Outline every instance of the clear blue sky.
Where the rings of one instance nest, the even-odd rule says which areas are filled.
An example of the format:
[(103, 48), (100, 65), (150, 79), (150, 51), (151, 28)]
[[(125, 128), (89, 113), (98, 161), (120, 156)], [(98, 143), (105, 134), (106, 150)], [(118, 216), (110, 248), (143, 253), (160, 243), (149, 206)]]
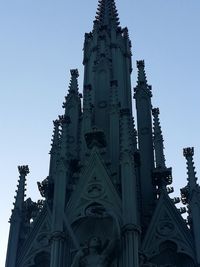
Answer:
[[(1, 214), (0, 227), (0, 267), (4, 266), (9, 226), (8, 222), (11, 212), (18, 177), (17, 164), (28, 164), (31, 172), (28, 176), (28, 188), (27, 195), (36, 200), (39, 196), (37, 190), (36, 181), (44, 179), (48, 174), (50, 141), (52, 132), (52, 120), (62, 113), (62, 103), (66, 94), (70, 77), (69, 72), (70, 68), (79, 68), (80, 76), (80, 89), (82, 89), (82, 52), (84, 33), (91, 30), (98, 0), (79, 0), (75, 1), (63, 0), (0, 0), (0, 122), (1, 126), (0, 147), (1, 184), (0, 189), (0, 210)], [(136, 76), (135, 60), (145, 59), (148, 81), (153, 87), (153, 106), (160, 106), (162, 127), (165, 141), (167, 165), (173, 167), (174, 184), (177, 194), (180, 187), (186, 184), (186, 176), (185, 161), (182, 155), (182, 148), (186, 146), (195, 146), (195, 162), (200, 175), (199, 165), (200, 161), (200, 127), (199, 123), (200, 109), (200, 67), (200, 0), (193, 0), (116, 0), (122, 26), (128, 26), (133, 46), (133, 69), (132, 86), (135, 86)]]

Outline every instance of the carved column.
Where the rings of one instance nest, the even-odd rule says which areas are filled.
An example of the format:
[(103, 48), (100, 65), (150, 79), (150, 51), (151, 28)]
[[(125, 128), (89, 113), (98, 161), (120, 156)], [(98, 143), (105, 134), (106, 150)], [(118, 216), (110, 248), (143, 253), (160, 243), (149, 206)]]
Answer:
[(121, 112), (120, 130), (121, 136), (121, 172), (122, 196), (123, 227), (122, 230), (122, 241), (123, 245), (122, 250), (122, 267), (139, 267), (139, 259), (138, 242), (139, 236), (138, 217), (137, 193), (136, 178), (133, 155), (132, 146), (132, 137), (131, 133), (132, 129), (131, 126), (130, 111), (127, 109), (123, 109)]
[(64, 258), (65, 254), (64, 249), (65, 248), (64, 243), (66, 239), (66, 237), (65, 233), (60, 231), (56, 231), (55, 233), (54, 231), (51, 237), (50, 242), (52, 243), (51, 250), (51, 267), (63, 267), (64, 265)]
[(53, 207), (52, 222), (51, 255), (51, 262), (50, 267), (64, 267), (63, 260), (64, 256), (63, 255), (65, 235), (64, 234), (64, 215), (66, 199), (66, 189), (68, 182), (68, 171), (69, 165), (68, 167), (67, 152), (68, 154), (67, 146), (68, 126), (70, 122), (69, 117), (65, 116), (61, 116), (60, 119), (62, 126), (61, 144), (60, 155), (57, 168), (54, 185), (54, 192)]
[(138, 238), (140, 233), (140, 229), (137, 225), (131, 224), (127, 224), (123, 226), (122, 231), (122, 245), (123, 249), (122, 254), (122, 267), (139, 267), (139, 262), (138, 243)]
[(110, 151), (111, 167), (113, 172), (117, 173), (118, 169), (119, 159), (119, 107), (118, 94), (117, 92), (118, 88), (118, 84), (116, 80), (112, 80), (110, 85), (111, 85), (110, 104), (110, 127), (109, 146)]

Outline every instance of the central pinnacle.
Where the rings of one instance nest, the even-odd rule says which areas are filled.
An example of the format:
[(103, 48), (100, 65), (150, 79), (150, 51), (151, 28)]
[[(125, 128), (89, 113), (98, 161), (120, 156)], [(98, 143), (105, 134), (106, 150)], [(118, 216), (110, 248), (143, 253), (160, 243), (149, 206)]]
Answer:
[(108, 26), (112, 24), (116, 26), (120, 25), (119, 24), (119, 21), (118, 14), (115, 3), (115, 0), (99, 0), (99, 2), (96, 15), (96, 21), (102, 26)]

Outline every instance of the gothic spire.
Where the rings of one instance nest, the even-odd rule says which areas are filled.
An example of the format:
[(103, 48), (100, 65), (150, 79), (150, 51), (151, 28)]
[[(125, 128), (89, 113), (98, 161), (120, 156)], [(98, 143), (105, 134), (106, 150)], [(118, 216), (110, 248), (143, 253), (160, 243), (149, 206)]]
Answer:
[(148, 227), (149, 219), (151, 215), (150, 211), (155, 204), (155, 194), (156, 186), (152, 182), (152, 172), (154, 169), (154, 155), (153, 144), (152, 121), (152, 109), (151, 96), (152, 98), (151, 87), (147, 83), (145, 71), (145, 66), (144, 61), (140, 60), (142, 61), (137, 61), (138, 75), (138, 80), (137, 85), (134, 90), (134, 97), (136, 102), (137, 118), (138, 142), (139, 151), (140, 155), (140, 165), (141, 163), (140, 169), (141, 177), (140, 181), (141, 195), (141, 205), (142, 209), (143, 225), (144, 228)]
[(149, 86), (147, 80), (145, 70), (145, 64), (144, 60), (141, 60), (137, 61), (138, 74), (137, 85), (134, 89), (135, 94), (134, 96), (136, 99), (136, 94), (140, 92), (140, 93), (144, 93), (146, 96), (146, 94), (150, 97), (152, 97), (151, 86)]
[(153, 138), (154, 142), (155, 158), (156, 168), (166, 168), (165, 161), (164, 149), (163, 138), (162, 132), (160, 124), (159, 115), (160, 113), (159, 108), (154, 108), (153, 110), (152, 108), (153, 122), (154, 133)]
[(55, 120), (54, 122), (53, 120), (54, 127), (52, 141), (51, 149), (50, 153), (51, 155), (56, 153), (58, 150), (60, 142), (60, 129), (59, 131), (60, 122), (59, 120)]
[(187, 178), (188, 182), (186, 186), (180, 190), (181, 192), (181, 197), (183, 204), (190, 204), (190, 201), (193, 194), (193, 191), (198, 188), (197, 180), (196, 175), (193, 158), (194, 154), (194, 149), (193, 147), (183, 148), (183, 154), (186, 159), (187, 168), (187, 172), (188, 176)]
[(20, 210), (22, 210), (23, 205), (24, 201), (26, 188), (25, 189), (26, 183), (26, 176), (29, 172), (29, 169), (27, 165), (25, 166), (18, 166), (18, 169), (20, 174), (18, 182), (19, 182), (17, 187), (19, 188), (16, 191), (17, 194), (16, 195), (15, 199), (16, 199), (14, 204), (14, 208), (16, 208)]
[(78, 69), (72, 69), (70, 70), (71, 76), (71, 78), (69, 88), (69, 92), (78, 93), (78, 80), (77, 80), (79, 76)]
[(63, 108), (67, 109), (67, 105), (72, 97), (73, 96), (79, 96), (78, 79), (79, 76), (78, 69), (71, 69), (70, 72), (71, 74), (71, 78), (69, 86), (68, 94), (65, 98), (65, 102), (63, 104)]
[(115, 1), (113, 0), (99, 0), (98, 6), (96, 14), (96, 21), (99, 25), (100, 26), (110, 26), (112, 23), (112, 25), (117, 27), (119, 24), (119, 20), (118, 13), (116, 7)]
[(54, 185), (53, 203), (52, 220), (52, 233), (51, 238), (52, 242), (51, 247), (51, 261), (50, 266), (54, 267), (57, 266), (63, 266), (61, 263), (61, 259), (63, 259), (65, 236), (63, 226), (64, 214), (64, 210), (66, 201), (67, 187), (69, 179), (68, 173), (69, 167), (67, 159), (69, 151), (68, 150), (68, 142), (67, 138), (68, 134), (70, 120), (69, 116), (64, 115), (59, 117), (59, 122), (61, 125), (61, 143), (60, 156), (58, 161), (57, 174)]
[(172, 172), (171, 168), (167, 168), (165, 162), (164, 148), (162, 131), (161, 128), (160, 124), (159, 115), (160, 113), (159, 108), (154, 108), (153, 110), (152, 108), (153, 122), (153, 141), (155, 156), (155, 168), (153, 173), (154, 175), (154, 180), (156, 184), (158, 187), (158, 194), (162, 193), (161, 192), (161, 189), (167, 190), (168, 194), (173, 192), (173, 187), (165, 187), (168, 185), (172, 183)]
[(57, 120), (53, 121), (54, 127), (52, 139), (52, 141), (50, 153), (51, 156), (50, 159), (49, 176), (50, 180), (53, 179), (53, 176), (56, 170), (57, 163), (60, 147), (60, 141), (61, 137), (60, 130), (60, 122), (57, 118)]
[(196, 175), (194, 164), (193, 158), (194, 154), (194, 148), (192, 147), (188, 147), (190, 148), (184, 148), (183, 153), (183, 154), (186, 159), (187, 165), (187, 169), (188, 179), (187, 177), (189, 189), (191, 191), (196, 188), (197, 184), (197, 180)]
[(69, 129), (68, 125), (69, 125), (71, 121), (69, 116), (63, 115), (61, 116), (59, 116), (59, 120), (61, 125), (62, 130), (61, 131), (61, 145), (60, 154), (60, 158), (62, 162), (66, 160), (67, 158), (67, 153), (69, 153), (68, 148), (68, 127)]
[(26, 188), (25, 189), (26, 183), (26, 176), (29, 172), (29, 169), (27, 165), (25, 166), (18, 166), (19, 174), (20, 174), (18, 182), (18, 188), (16, 191), (15, 201), (14, 205), (14, 209), (12, 210), (12, 214), (10, 220), (10, 228), (8, 244), (6, 260), (6, 262), (5, 266), (8, 267), (15, 267), (16, 265), (17, 253), (19, 244), (21, 227), (22, 222), (22, 218), (24, 205), (24, 201)]
[(138, 62), (137, 60), (138, 75), (138, 82), (137, 80), (138, 85), (147, 85), (147, 80), (145, 70), (145, 64), (144, 60), (139, 60)]
[(199, 230), (200, 220), (200, 188), (197, 182), (196, 173), (193, 159), (194, 153), (194, 147), (190, 147), (188, 148), (183, 149), (183, 154), (186, 159), (187, 165), (188, 182), (187, 186), (181, 189), (181, 196), (183, 204), (187, 204), (188, 212), (188, 222), (193, 233), (195, 243), (195, 247), (197, 259), (198, 266), (200, 266), (200, 249), (199, 251), (200, 243), (200, 234)]

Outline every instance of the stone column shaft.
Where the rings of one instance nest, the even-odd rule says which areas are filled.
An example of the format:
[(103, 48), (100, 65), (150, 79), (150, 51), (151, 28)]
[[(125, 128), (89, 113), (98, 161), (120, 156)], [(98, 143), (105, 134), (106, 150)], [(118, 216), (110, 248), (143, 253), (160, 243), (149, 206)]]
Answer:
[(138, 229), (136, 226), (129, 224), (131, 225), (125, 225), (122, 230), (123, 234), (122, 241), (123, 250), (122, 254), (123, 260), (123, 267), (139, 267), (138, 244)]
[(64, 248), (65, 236), (63, 232), (58, 232), (60, 231), (53, 233), (51, 239), (52, 244), (51, 249), (51, 262), (50, 267), (64, 267), (64, 256), (65, 256), (64, 252)]

